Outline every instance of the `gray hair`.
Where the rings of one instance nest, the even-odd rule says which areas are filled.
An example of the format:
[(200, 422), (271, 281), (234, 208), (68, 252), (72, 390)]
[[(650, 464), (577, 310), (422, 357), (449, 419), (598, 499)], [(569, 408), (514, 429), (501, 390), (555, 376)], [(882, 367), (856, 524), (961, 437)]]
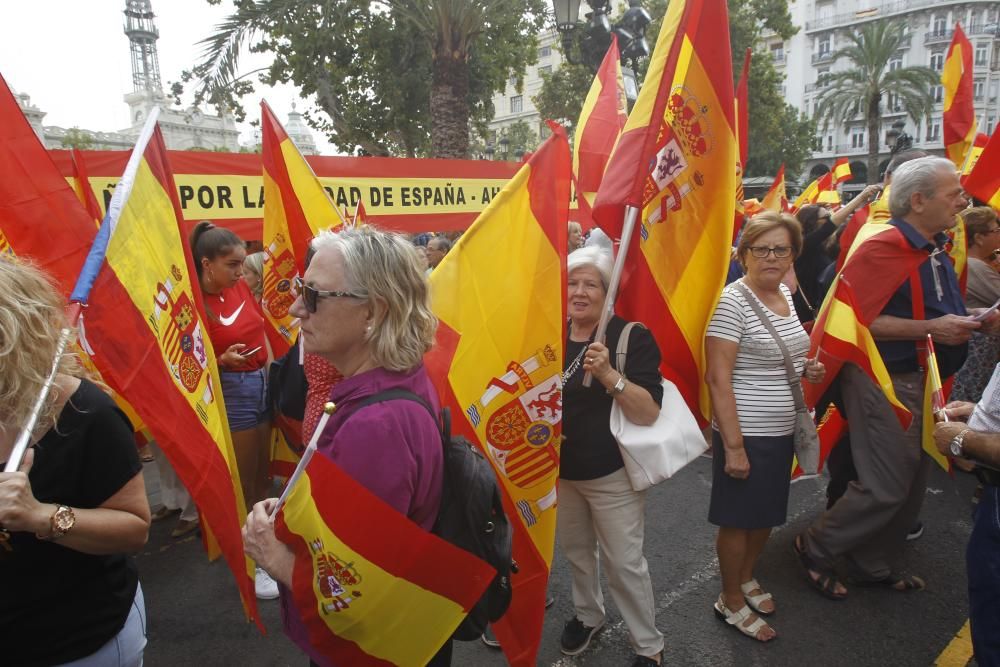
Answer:
[(928, 198), (934, 197), (939, 175), (944, 170), (955, 172), (955, 166), (950, 160), (934, 156), (930, 156), (908, 161), (903, 164), (893, 173), (889, 199), (889, 208), (893, 218), (901, 218), (911, 212), (911, 198), (914, 193), (919, 193)]
[(314, 250), (333, 249), (340, 253), (345, 265), (346, 289), (373, 304), (379, 299), (386, 304), (385, 318), (380, 322), (375, 322), (367, 339), (372, 357), (377, 365), (391, 371), (408, 371), (419, 365), (425, 353), (432, 347), (438, 322), (430, 308), (428, 287), (414, 247), (404, 236), (367, 226), (334, 232), (322, 231), (311, 243)]
[(567, 275), (580, 268), (587, 267), (594, 267), (601, 276), (603, 286), (606, 293), (609, 286), (613, 269), (613, 258), (611, 252), (600, 246), (586, 246), (570, 253), (567, 260)]

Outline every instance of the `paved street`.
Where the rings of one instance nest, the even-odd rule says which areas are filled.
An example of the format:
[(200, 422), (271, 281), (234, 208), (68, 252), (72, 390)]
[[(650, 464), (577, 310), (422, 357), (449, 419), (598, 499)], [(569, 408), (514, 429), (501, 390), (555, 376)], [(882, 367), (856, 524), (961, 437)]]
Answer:
[[(654, 489), (648, 497), (646, 550), (656, 595), (658, 625), (667, 637), (666, 665), (931, 665), (967, 620), (964, 550), (970, 530), (969, 499), (976, 482), (966, 474), (953, 480), (939, 470), (933, 471), (924, 506), (925, 535), (907, 547), (902, 569), (928, 579), (927, 591), (907, 594), (851, 586), (849, 600), (835, 603), (819, 596), (808, 585), (791, 549), (792, 539), (824, 505), (825, 480), (806, 480), (793, 485), (788, 523), (774, 532), (762, 558), (757, 578), (774, 594), (778, 610), (772, 620), (780, 638), (763, 646), (722, 625), (711, 612), (720, 584), (714, 554), (714, 530), (706, 521), (711, 473), (709, 459), (699, 459), (672, 480)], [(259, 603), (268, 634), (264, 637), (244, 621), (232, 579), (224, 564), (206, 562), (198, 538), (170, 539), (171, 519), (155, 524), (146, 550), (137, 558), (149, 614), (149, 644), (146, 655), (147, 665), (237, 665), (247, 667), (309, 664), (306, 658), (283, 636), (275, 602)], [(572, 613), (569, 572), (557, 552), (551, 585), (557, 604), (547, 612), (539, 665), (582, 666), (627, 665), (631, 655), (624, 626), (612, 605), (607, 628), (583, 655), (568, 659), (558, 652), (558, 639), (564, 622)], [(505, 665), (502, 655), (476, 642), (456, 645), (454, 665)], [(146, 465), (152, 501), (158, 497), (155, 469)]]

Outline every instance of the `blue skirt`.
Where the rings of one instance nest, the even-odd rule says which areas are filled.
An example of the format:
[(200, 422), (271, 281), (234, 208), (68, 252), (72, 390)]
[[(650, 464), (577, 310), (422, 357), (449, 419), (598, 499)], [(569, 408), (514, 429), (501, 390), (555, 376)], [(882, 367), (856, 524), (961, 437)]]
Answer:
[(794, 453), (794, 435), (776, 436), (744, 436), (744, 445), (750, 465), (750, 473), (747, 479), (736, 479), (724, 473), (725, 461), (724, 447), (720, 433), (713, 430), (713, 479), (709, 512), (709, 522), (717, 526), (750, 530), (775, 527), (786, 523), (792, 464)]

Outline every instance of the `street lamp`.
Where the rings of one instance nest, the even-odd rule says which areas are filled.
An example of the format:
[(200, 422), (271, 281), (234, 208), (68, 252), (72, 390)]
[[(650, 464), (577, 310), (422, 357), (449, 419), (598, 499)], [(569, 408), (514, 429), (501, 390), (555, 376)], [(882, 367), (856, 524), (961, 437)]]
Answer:
[(905, 120), (898, 120), (891, 125), (891, 129), (886, 132), (886, 143), (890, 150), (890, 155), (893, 156), (898, 153), (912, 148), (913, 142), (913, 138), (905, 132)]
[(641, 5), (641, 0), (629, 0), (629, 7), (618, 23), (612, 24), (608, 16), (610, 9), (610, 0), (586, 0), (592, 11), (586, 14), (587, 22), (579, 21), (580, 0), (552, 0), (557, 28), (561, 35), (561, 41), (565, 57), (571, 64), (585, 64), (596, 73), (610, 45), (612, 33), (617, 36), (627, 97), (630, 104), (635, 101), (638, 91), (635, 72), (637, 60), (651, 54), (645, 31), (651, 21), (651, 16)]
[(509, 149), (510, 141), (504, 134), (499, 141), (500, 155), (502, 160), (507, 160)]
[(488, 160), (493, 160), (495, 153), (495, 148), (493, 143), (489, 142), (486, 146), (485, 152)]

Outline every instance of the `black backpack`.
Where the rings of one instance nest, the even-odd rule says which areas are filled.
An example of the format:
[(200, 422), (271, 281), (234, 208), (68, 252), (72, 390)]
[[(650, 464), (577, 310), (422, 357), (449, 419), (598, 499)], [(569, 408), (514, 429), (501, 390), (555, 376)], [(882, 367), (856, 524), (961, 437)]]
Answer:
[(434, 418), (441, 432), (444, 451), (444, 479), (440, 510), (432, 532), (446, 541), (469, 552), (494, 567), (498, 573), (455, 632), (453, 638), (462, 641), (478, 640), (489, 624), (499, 620), (509, 608), (512, 597), (511, 573), (517, 573), (517, 565), (512, 556), (512, 528), (503, 509), (501, 492), (493, 467), (476, 447), (463, 437), (451, 435), (450, 414), (446, 407), (438, 418), (429, 404), (413, 392), (401, 389), (390, 389), (373, 395), (360, 402), (354, 410), (376, 403), (394, 400), (410, 400), (423, 405)]

